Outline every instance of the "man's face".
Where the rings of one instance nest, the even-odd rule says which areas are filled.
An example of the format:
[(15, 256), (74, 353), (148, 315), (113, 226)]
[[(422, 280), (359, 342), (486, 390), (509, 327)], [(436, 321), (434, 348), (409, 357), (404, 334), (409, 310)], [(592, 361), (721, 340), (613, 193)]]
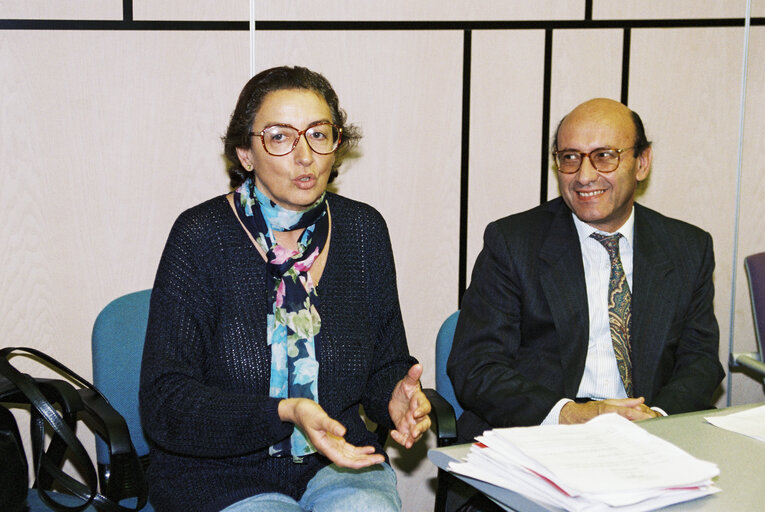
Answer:
[[(638, 182), (646, 179), (650, 170), (651, 152), (650, 146), (641, 156), (636, 158), (633, 149), (622, 151), (618, 168), (610, 173), (599, 173), (587, 157), (583, 157), (580, 169), (574, 174), (557, 173), (560, 193), (566, 203), (579, 219), (595, 228), (607, 232), (614, 232), (624, 224), (630, 215)], [(557, 151), (569, 149), (587, 153), (600, 148), (631, 148), (635, 141), (635, 127), (628, 108), (614, 100), (596, 99), (580, 105), (565, 118), (559, 129)]]

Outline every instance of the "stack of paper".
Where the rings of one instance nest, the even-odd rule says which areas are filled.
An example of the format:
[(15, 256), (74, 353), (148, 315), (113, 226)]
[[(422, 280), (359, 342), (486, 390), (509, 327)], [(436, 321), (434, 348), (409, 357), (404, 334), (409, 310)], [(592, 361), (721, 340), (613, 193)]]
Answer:
[(518, 492), (544, 505), (575, 511), (594, 511), (603, 510), (638, 511), (651, 510), (672, 504), (693, 499), (720, 491), (712, 485), (712, 478), (720, 474), (716, 464), (697, 459), (672, 444), (653, 435), (618, 415), (601, 415), (583, 425), (558, 425), (496, 429), (484, 433), (472, 447), (465, 461), (448, 465), (451, 471)]

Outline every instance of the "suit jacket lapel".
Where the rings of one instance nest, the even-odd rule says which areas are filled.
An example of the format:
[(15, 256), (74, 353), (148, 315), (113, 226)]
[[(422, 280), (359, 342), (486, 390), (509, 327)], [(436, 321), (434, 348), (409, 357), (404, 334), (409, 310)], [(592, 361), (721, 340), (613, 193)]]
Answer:
[(540, 277), (541, 285), (552, 315), (556, 330), (560, 337), (560, 350), (564, 379), (564, 394), (569, 397), (576, 396), (584, 369), (588, 345), (589, 319), (585, 280), (580, 246), (570, 210), (561, 199), (561, 206), (556, 214), (540, 250)]
[(659, 358), (664, 348), (666, 334), (670, 328), (674, 313), (673, 305), (677, 302), (675, 296), (681, 285), (677, 280), (673, 262), (668, 256), (662, 240), (665, 236), (661, 225), (652, 221), (641, 206), (636, 204), (634, 235), (633, 260), (632, 317), (631, 338), (634, 393), (638, 396), (645, 396), (648, 403), (652, 402), (653, 384)]

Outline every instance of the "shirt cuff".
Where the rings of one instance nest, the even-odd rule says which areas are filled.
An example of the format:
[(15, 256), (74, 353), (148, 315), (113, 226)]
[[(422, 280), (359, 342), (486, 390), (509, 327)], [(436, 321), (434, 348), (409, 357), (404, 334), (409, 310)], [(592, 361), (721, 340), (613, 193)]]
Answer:
[(668, 416), (668, 415), (665, 411), (658, 407), (651, 407), (649, 408), (657, 412), (663, 416)]
[(560, 412), (564, 405), (568, 403), (574, 401), (568, 398), (564, 398), (559, 400), (544, 419), (540, 425), (555, 425), (559, 424)]

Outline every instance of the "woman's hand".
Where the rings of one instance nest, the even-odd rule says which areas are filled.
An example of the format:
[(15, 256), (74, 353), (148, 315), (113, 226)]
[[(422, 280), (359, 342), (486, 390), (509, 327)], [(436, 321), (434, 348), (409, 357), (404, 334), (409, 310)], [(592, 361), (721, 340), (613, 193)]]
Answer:
[(318, 451), (339, 466), (357, 469), (384, 462), (384, 456), (375, 452), (375, 448), (371, 446), (358, 447), (347, 442), (344, 438), (347, 429), (339, 422), (331, 418), (317, 402), (304, 398), (289, 398), (280, 401), (277, 409), (281, 420), (293, 423), (300, 427)]
[(419, 379), (423, 371), (422, 365), (416, 364), (409, 369), (407, 374), (395, 387), (389, 403), (389, 413), (396, 429), (390, 432), (391, 437), (402, 446), (409, 448), (429, 429), (431, 424), (429, 416), (431, 406), (429, 401), (421, 389)]

